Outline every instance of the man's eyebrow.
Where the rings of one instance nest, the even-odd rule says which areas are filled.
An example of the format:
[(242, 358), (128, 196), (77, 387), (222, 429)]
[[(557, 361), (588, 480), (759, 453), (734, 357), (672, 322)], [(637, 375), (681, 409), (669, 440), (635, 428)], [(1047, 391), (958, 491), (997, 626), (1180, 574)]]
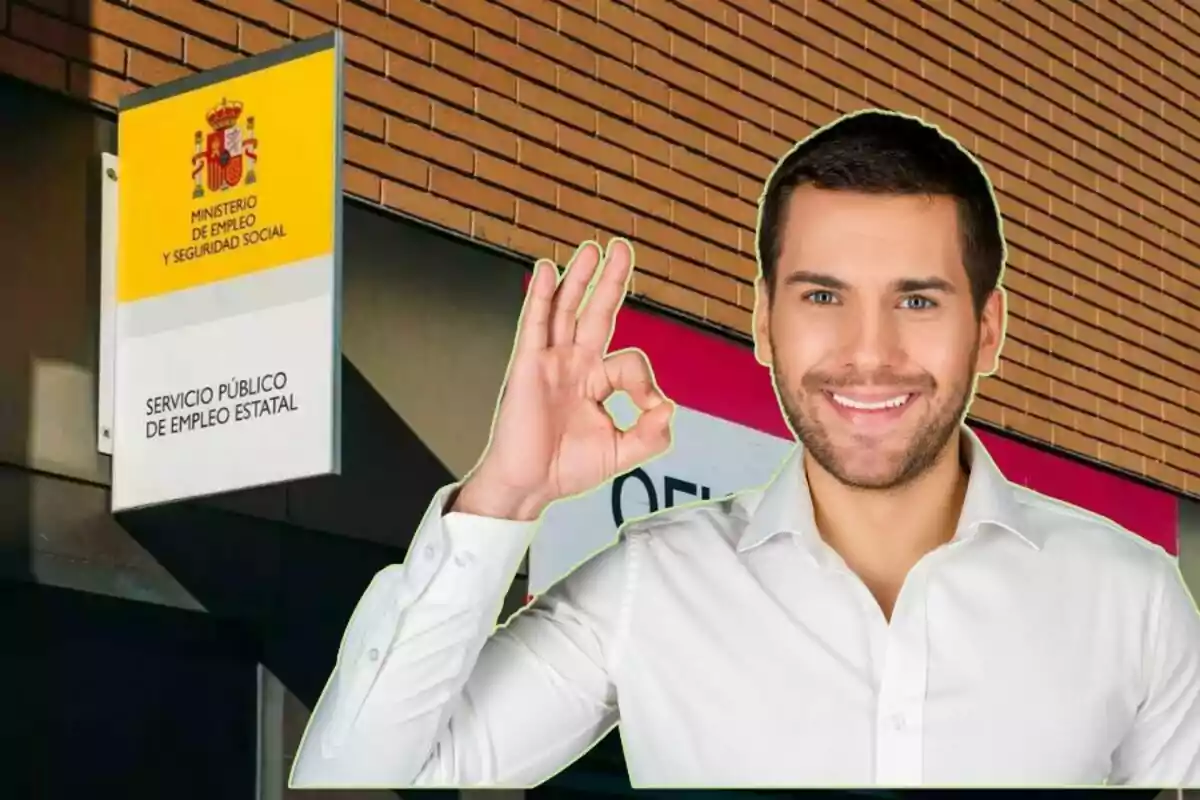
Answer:
[(848, 288), (848, 284), (841, 280), (830, 275), (803, 270), (799, 270), (788, 274), (784, 279), (784, 283), (789, 285), (802, 284), (810, 284), (836, 290), (844, 290)]
[[(950, 294), (956, 293), (956, 289), (953, 284), (945, 279), (934, 277), (910, 278), (895, 281), (892, 286), (894, 292), (901, 294), (934, 291)], [(784, 283), (789, 285), (804, 284), (814, 285), (833, 290), (849, 290), (849, 284), (842, 280), (831, 275), (805, 270), (800, 270), (788, 274), (784, 279)]]
[(902, 279), (892, 284), (896, 293), (903, 294), (932, 291), (936, 291), (948, 294), (956, 294), (956, 289), (953, 284), (944, 279), (935, 277), (917, 279)]

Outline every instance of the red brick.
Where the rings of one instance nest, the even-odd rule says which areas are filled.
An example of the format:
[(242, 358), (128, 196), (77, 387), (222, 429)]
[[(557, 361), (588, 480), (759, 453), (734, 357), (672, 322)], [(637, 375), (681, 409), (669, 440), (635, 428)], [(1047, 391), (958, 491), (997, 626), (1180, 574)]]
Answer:
[(607, 19), (602, 19), (600, 13), (589, 15), (582, 14), (567, 8), (559, 8), (558, 29), (560, 34), (580, 42), (595, 52), (604, 54), (622, 63), (632, 63), (633, 53), (632, 31), (619, 28), (611, 29), (606, 25)]
[(451, 139), (425, 126), (392, 117), (388, 117), (386, 128), (386, 140), (389, 145), (426, 159), (433, 163), (445, 165), (464, 173), (471, 173), (474, 163), (474, 155), (471, 147), (463, 143)]
[(707, 298), (705, 312), (707, 318), (711, 323), (743, 335), (749, 335), (752, 329), (752, 313), (735, 305), (711, 298)]
[(735, 62), (751, 68), (765, 75), (770, 75), (772, 71), (772, 55), (758, 43), (739, 37), (736, 33), (711, 23), (706, 25), (705, 34), (705, 45), (728, 56)]
[(345, 3), (342, 8), (343, 25), (346, 30), (379, 43), (396, 53), (408, 56), (419, 62), (429, 63), (431, 59), (431, 41), (428, 35), (401, 20), (385, 17), (378, 13), (351, 3)]
[(191, 74), (192, 70), (181, 64), (170, 62), (136, 49), (132, 49), (128, 55), (128, 77), (141, 84), (150, 86), (168, 82)]
[(435, 104), (433, 112), (433, 126), (435, 130), (449, 135), (465, 143), (512, 160), (517, 159), (517, 136), (511, 132), (503, 129), (478, 116), (441, 104)]
[(531, 199), (547, 207), (557, 206), (559, 187), (556, 182), (514, 163), (482, 153), (477, 153), (475, 160), (475, 176), (479, 179), (501, 188), (506, 188), (520, 198)]
[(524, 79), (518, 79), (518, 102), (522, 105), (548, 115), (588, 133), (596, 133), (597, 123), (597, 111), (545, 87)]
[(461, 108), (473, 108), (475, 103), (475, 90), (468, 84), (450, 74), (400, 55), (388, 52), (388, 77), (398, 83), (453, 104)]
[(343, 167), (343, 188), (346, 193), (360, 197), (374, 203), (381, 203), (381, 194), (382, 182), (379, 176), (348, 164)]
[(141, 87), (134, 83), (96, 69), (92, 69), (77, 63), (73, 63), (69, 65), (68, 90), (73, 96), (112, 108), (116, 107), (121, 97), (136, 91)]
[(471, 229), (471, 209), (424, 191), (384, 179), (382, 189), (382, 203), (401, 212), (461, 233), (469, 234)]
[(642, 239), (668, 252), (681, 255), (691, 260), (702, 263), (705, 257), (705, 244), (695, 237), (671, 225), (649, 217), (640, 216), (635, 220), (637, 238)]
[(633, 171), (633, 156), (628, 150), (613, 145), (594, 137), (588, 136), (568, 126), (558, 126), (557, 148), (562, 152), (574, 155), (588, 162), (620, 175), (631, 175)]
[(516, 100), (517, 76), (495, 65), (477, 58), (453, 45), (438, 41), (430, 43), (432, 64), (438, 69), (459, 78), (478, 89), (483, 88), (509, 99)]
[(477, 240), (504, 248), (516, 254), (525, 256), (531, 259), (549, 257), (553, 255), (556, 244), (555, 240), (535, 233), (511, 223), (494, 219), (480, 212), (472, 212), (471, 235)]
[(729, 304), (736, 303), (739, 283), (728, 276), (681, 258), (673, 257), (670, 263), (668, 278), (672, 281), (696, 290), (708, 297), (717, 298)]
[(115, 39), (135, 42), (140, 48), (180, 61), (183, 56), (183, 34), (167, 25), (105, 0), (76, 0), (72, 16), (75, 21), (111, 35)]
[[(636, 271), (651, 274), (664, 279), (668, 278), (670, 270), (670, 265), (673, 257), (668, 253), (647, 244), (643, 241), (635, 243), (634, 263)], [(600, 242), (605, 241), (602, 236)]]
[(612, 234), (623, 236), (632, 236), (634, 232), (634, 212), (600, 195), (582, 192), (562, 185), (558, 194), (558, 208), (574, 217), (585, 219)]
[(584, 165), (569, 157), (532, 142), (522, 141), (519, 150), (519, 163), (540, 173), (559, 180), (588, 192), (597, 191), (597, 173), (595, 169)]
[(398, 85), (384, 77), (367, 72), (351, 65), (347, 65), (344, 71), (347, 94), (402, 116), (428, 125), (431, 118), (431, 103), (428, 97)]
[(516, 12), (522, 16), (541, 23), (550, 27), (556, 27), (559, 15), (559, 7), (551, 3), (547, 3), (543, 0), (498, 0), (500, 5)]
[(607, 115), (601, 114), (598, 119), (598, 133), (599, 137), (624, 149), (663, 164), (669, 164), (671, 160), (672, 145), (655, 133), (653, 128), (647, 125), (634, 125)]
[(755, 182), (759, 188), (774, 166), (776, 159), (764, 157), (721, 137), (715, 136), (705, 136), (699, 149), (720, 164), (726, 165), (747, 174), (757, 176)]
[(532, 108), (524, 107), (509, 99), (481, 89), (476, 94), (476, 110), (480, 115), (505, 127), (513, 129), (532, 139), (554, 145), (557, 139), (558, 127), (555, 122)]
[[(714, 245), (708, 244), (705, 248), (705, 256), (703, 263), (715, 270), (722, 272), (742, 281), (751, 282), (757, 279), (759, 275), (757, 258), (739, 253)], [(753, 295), (752, 290), (748, 295), (751, 301), (745, 307), (751, 307)]]
[(93, 65), (98, 66), (112, 73), (122, 75), (126, 73), (129, 48), (123, 44), (101, 34), (93, 32), (89, 34), (90, 50), (90, 60)]
[(259, 25), (242, 20), (239, 24), (239, 50), (249, 54), (254, 55), (269, 51), (285, 45), (289, 40), (284, 36)]
[(87, 30), (41, 12), (22, 6), (14, 6), (9, 13), (9, 26), (10, 35), (25, 42), (74, 60), (89, 61), (91, 54), (91, 38)]
[[(474, 41), (474, 52), (477, 57), (521, 76), (530, 76), (543, 83), (553, 84), (557, 66), (556, 62), (519, 43), (496, 36), (486, 31), (479, 31)], [(585, 69), (594, 70), (594, 55), (592, 61), (584, 65)], [(532, 36), (536, 26), (528, 26), (528, 36)]]
[(380, 176), (407, 184), (416, 188), (425, 189), (429, 186), (429, 166), (425, 160), (404, 153), (381, 142), (374, 141), (349, 133), (344, 136), (344, 157), (347, 162), (359, 166)]
[(636, 272), (633, 277), (630, 294), (658, 303), (687, 315), (703, 319), (705, 312), (705, 299), (704, 295), (682, 286), (668, 282), (642, 272)]
[(672, 216), (672, 200), (649, 187), (601, 171), (597, 176), (598, 194), (605, 197), (619, 198), (621, 202), (648, 216), (654, 217), (666, 223), (670, 223)]
[[(589, 47), (577, 43), (561, 35), (551, 27), (526, 19), (520, 19), (515, 22), (513, 37), (520, 49), (533, 50), (556, 62), (589, 75), (596, 75), (597, 53)], [(524, 64), (519, 60), (529, 58), (525, 54), (517, 55), (514, 50), (500, 51), (494, 48), (501, 47), (501, 41), (490, 37), (478, 37), (477, 50), (491, 58), (493, 53), (510, 67), (526, 74), (535, 74), (536, 69), (547, 69), (548, 63), (539, 61)], [(510, 55), (505, 59), (504, 51)]]
[(697, 42), (703, 42), (705, 38), (706, 22), (686, 6), (676, 6), (666, 3), (639, 3), (638, 8), (639, 12), (655, 19), (674, 34), (678, 34)]
[(471, 24), (458, 17), (450, 14), (438, 7), (419, 0), (391, 0), (390, 15), (401, 20), (434, 38), (450, 42), (464, 49), (471, 49), (474, 39), (474, 32)]
[(339, 23), (339, 12), (340, 0), (289, 0), (290, 4), (299, 9), (324, 22), (335, 25)]
[[(60, 18), (69, 18), (71, 14), (71, 0), (23, 0), (23, 5), (51, 14)], [(4, 0), (0, 4), (0, 30), (5, 27), (7, 16), (5, 12), (15, 3)]]
[(703, 151), (706, 137), (704, 130), (697, 127), (690, 120), (677, 117), (670, 112), (646, 103), (635, 102), (635, 110), (634, 123), (645, 130), (654, 132), (667, 141), (686, 146), (697, 151)]
[(232, 49), (216, 46), (203, 39), (188, 35), (185, 40), (185, 63), (201, 70), (208, 70), (237, 60), (241, 57)]
[(344, 36), (344, 53), (347, 61), (377, 73), (384, 74), (387, 68), (387, 62), (384, 47), (359, 35), (349, 34)]
[[(603, 84), (579, 72), (560, 66), (557, 70), (557, 89), (568, 96), (577, 98), (591, 107), (600, 109), (609, 115), (628, 120), (633, 118), (633, 98), (625, 92)], [(594, 121), (592, 127), (584, 130), (594, 130)]]
[(206, 4), (215, 6), (243, 20), (247, 20), (273, 30), (278, 33), (287, 33), (290, 28), (290, 11), (288, 7), (278, 0), (253, 0), (249, 3), (244, 0), (206, 0)]
[(291, 10), (290, 15), (289, 33), (295, 39), (305, 40), (321, 36), (333, 30), (335, 25), (306, 13), (298, 10)]
[[(570, 217), (557, 211), (527, 200), (519, 199), (517, 205), (516, 223), (521, 226), (554, 238), (559, 242), (569, 243), (572, 248), (581, 242), (595, 239), (597, 232), (595, 224)], [(564, 260), (556, 255), (556, 260), (563, 264)]]
[[(643, 45), (639, 44), (634, 46), (633, 66), (643, 75), (657, 83), (662, 82), (668, 89), (672, 87), (683, 90), (697, 96), (703, 96), (705, 91), (706, 76), (703, 71), (681, 64), (666, 53)], [(664, 99), (659, 89), (647, 89), (646, 94), (639, 96), (661, 107), (666, 107), (669, 103), (669, 99)]]
[(670, 86), (662, 80), (660, 75), (649, 74), (605, 56), (600, 56), (598, 63), (598, 77), (601, 82), (618, 88), (637, 98), (645, 100), (661, 107), (669, 105)]
[(212, 39), (232, 46), (236, 46), (238, 33), (236, 19), (232, 14), (202, 5), (194, 0), (131, 0), (131, 7)]
[(447, 198), (463, 206), (482, 211), (496, 218), (506, 221), (513, 221), (515, 217), (516, 198), (509, 190), (483, 185), (466, 175), (434, 165), (430, 173), (430, 190), (437, 195)]
[(357, 131), (375, 139), (384, 139), (386, 134), (386, 116), (377, 109), (348, 98), (344, 102), (344, 123), (349, 129)]
[(56, 91), (60, 91), (67, 87), (67, 68), (65, 60), (60, 56), (0, 35), (0, 71)]
[(653, 47), (663, 52), (670, 52), (670, 31), (656, 21), (633, 9), (620, 0), (598, 0), (596, 18), (610, 29), (620, 35)]

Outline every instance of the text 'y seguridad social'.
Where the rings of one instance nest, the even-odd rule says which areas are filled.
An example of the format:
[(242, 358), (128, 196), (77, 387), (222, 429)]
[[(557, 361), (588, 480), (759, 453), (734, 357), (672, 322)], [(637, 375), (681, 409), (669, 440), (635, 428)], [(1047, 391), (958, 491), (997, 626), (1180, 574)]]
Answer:
[(163, 264), (182, 264), (214, 255), (260, 244), (288, 236), (284, 227), (281, 223), (262, 224), (257, 214), (258, 200), (257, 195), (226, 201), (193, 211), (191, 215), (191, 243), (162, 252)]

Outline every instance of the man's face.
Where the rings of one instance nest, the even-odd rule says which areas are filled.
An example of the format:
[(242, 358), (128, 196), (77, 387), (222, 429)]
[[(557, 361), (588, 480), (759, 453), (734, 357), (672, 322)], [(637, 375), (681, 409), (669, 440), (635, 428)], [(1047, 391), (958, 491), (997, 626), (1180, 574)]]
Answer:
[(816, 464), (846, 485), (883, 490), (906, 484), (933, 464), (952, 440), (974, 389), (976, 374), (994, 371), (1003, 337), (1003, 293), (992, 294), (980, 319), (976, 317), (961, 249), (956, 202), (947, 197), (869, 195), (804, 187), (794, 192), (783, 214), (783, 232), (772, 300), (759, 282), (755, 324), (756, 350), (759, 360), (772, 368), (776, 389), (791, 427)]

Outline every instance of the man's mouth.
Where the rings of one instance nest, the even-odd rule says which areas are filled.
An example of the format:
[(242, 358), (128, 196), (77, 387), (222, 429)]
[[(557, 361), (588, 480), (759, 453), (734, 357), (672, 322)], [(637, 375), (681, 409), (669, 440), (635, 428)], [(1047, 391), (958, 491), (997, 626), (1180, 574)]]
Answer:
[(836, 392), (827, 392), (828, 396), (839, 406), (849, 410), (871, 412), (898, 409), (904, 406), (915, 396), (913, 392), (883, 395), (876, 395), (868, 397)]
[(863, 434), (877, 433), (881, 434), (894, 428), (907, 413), (920, 394), (911, 391), (892, 390), (863, 392), (843, 390), (836, 391), (827, 390), (823, 393), (828, 400), (833, 411), (855, 430)]

